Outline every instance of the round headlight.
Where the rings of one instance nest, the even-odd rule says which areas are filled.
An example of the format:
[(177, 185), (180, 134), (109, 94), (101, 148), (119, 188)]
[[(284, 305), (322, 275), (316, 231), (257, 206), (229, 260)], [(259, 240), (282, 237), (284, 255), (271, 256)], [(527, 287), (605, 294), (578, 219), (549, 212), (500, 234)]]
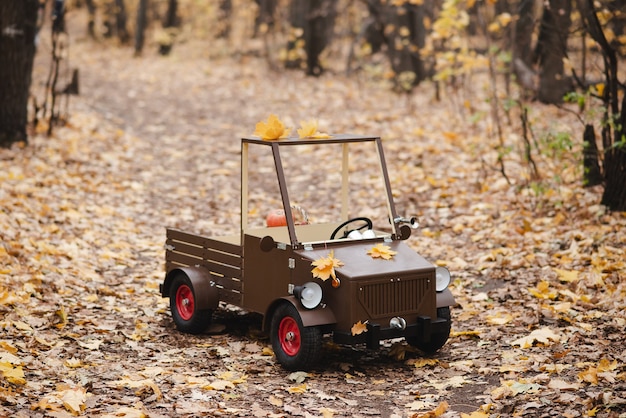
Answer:
[(436, 267), (436, 291), (441, 292), (447, 288), (451, 281), (451, 276), (447, 268), (443, 267)]
[(313, 309), (317, 307), (321, 303), (322, 297), (322, 289), (320, 285), (314, 282), (308, 282), (301, 286), (296, 286), (293, 290), (293, 295), (297, 298), (304, 307), (308, 309)]

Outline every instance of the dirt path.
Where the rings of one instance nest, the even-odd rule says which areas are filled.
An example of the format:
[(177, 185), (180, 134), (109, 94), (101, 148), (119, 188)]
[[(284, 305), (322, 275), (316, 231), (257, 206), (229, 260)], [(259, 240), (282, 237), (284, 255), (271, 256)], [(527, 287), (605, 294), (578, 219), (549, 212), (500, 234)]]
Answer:
[[(406, 98), (389, 93), (387, 87), (364, 78), (344, 79), (335, 74), (312, 80), (297, 72), (270, 73), (261, 58), (215, 59), (188, 44), (174, 49), (173, 56), (130, 59), (130, 50), (80, 42), (73, 51), (73, 64), (81, 69), (81, 96), (72, 102), (72, 127), (58, 130), (55, 138), (35, 137), (27, 151), (2, 151), (3, 185), (1, 197), (10, 209), (0, 214), (5, 260), (11, 260), (1, 271), (15, 291), (15, 299), (3, 298), (3, 360), (24, 371), (24, 382), (2, 384), (0, 415), (25, 416), (251, 416), (418, 417), (447, 401), (446, 417), (473, 416), (586, 416), (623, 417), (626, 412), (626, 352), (621, 341), (626, 319), (624, 315), (623, 216), (606, 214), (596, 205), (597, 191), (581, 190), (566, 182), (552, 195), (538, 198), (526, 189), (510, 184), (490, 165), (495, 159), (488, 120), (469, 124), (469, 109), (433, 100), (429, 85), (419, 87), (408, 110)], [(401, 211), (420, 214), (423, 228), (409, 243), (422, 253), (447, 263), (457, 279), (452, 289), (461, 306), (453, 310), (454, 332), (447, 345), (434, 358), (424, 358), (401, 343), (387, 343), (379, 352), (326, 345), (324, 362), (309, 374), (289, 374), (275, 364), (256, 316), (230, 310), (219, 311), (210, 334), (193, 337), (176, 332), (171, 321), (166, 301), (159, 298), (158, 285), (162, 279), (164, 227), (173, 226), (209, 234), (235, 231), (238, 203), (239, 140), (272, 111), (292, 126), (314, 117), (329, 131), (382, 135)], [(507, 162), (512, 178), (522, 178), (523, 165), (512, 156)], [(488, 106), (476, 99), (473, 111), (489, 112)]]

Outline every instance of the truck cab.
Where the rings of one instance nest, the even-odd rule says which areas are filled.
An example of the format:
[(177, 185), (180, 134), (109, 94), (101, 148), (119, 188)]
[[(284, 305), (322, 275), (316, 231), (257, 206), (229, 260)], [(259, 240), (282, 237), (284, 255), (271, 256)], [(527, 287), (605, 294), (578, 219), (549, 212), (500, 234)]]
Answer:
[[(399, 216), (396, 211), (381, 139), (375, 136), (333, 135), (328, 138), (312, 139), (290, 138), (271, 140), (250, 137), (241, 139), (241, 223), (239, 233), (207, 237), (173, 229), (167, 229), (166, 256), (166, 276), (161, 288), (162, 296), (170, 299), (172, 317), (178, 329), (184, 332), (201, 333), (209, 326), (212, 312), (223, 302), (263, 315), (263, 328), (269, 335), (277, 361), (287, 370), (305, 370), (316, 364), (322, 354), (322, 341), (327, 335), (339, 344), (365, 344), (370, 348), (377, 348), (381, 340), (400, 338), (427, 353), (435, 352), (447, 342), (451, 326), (450, 307), (456, 303), (449, 289), (450, 275), (446, 268), (436, 266), (410, 248), (405, 241), (418, 226), (417, 219)], [(264, 191), (273, 187), (273, 198)]]

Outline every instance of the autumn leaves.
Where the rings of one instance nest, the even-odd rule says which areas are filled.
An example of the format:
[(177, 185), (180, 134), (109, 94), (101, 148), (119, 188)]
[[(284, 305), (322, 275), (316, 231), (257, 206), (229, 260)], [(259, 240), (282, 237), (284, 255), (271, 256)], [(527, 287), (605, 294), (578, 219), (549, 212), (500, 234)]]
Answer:
[[(285, 125), (275, 114), (270, 114), (266, 122), (262, 121), (257, 123), (253, 135), (259, 137), (264, 140), (275, 140), (289, 137), (291, 129), (285, 127)], [(314, 120), (308, 121), (301, 121), (301, 127), (297, 131), (299, 138), (318, 139), (330, 138), (330, 135), (318, 131), (318, 122)]]

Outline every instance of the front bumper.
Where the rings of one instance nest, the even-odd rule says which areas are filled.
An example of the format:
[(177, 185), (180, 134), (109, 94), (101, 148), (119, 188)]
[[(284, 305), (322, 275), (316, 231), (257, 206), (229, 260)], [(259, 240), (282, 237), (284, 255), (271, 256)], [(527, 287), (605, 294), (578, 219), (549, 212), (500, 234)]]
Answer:
[(426, 343), (430, 342), (433, 334), (443, 333), (447, 333), (450, 327), (449, 320), (444, 318), (431, 318), (427, 316), (420, 316), (415, 323), (407, 324), (406, 329), (393, 328), (389, 327), (383, 328), (379, 323), (367, 323), (367, 331), (354, 336), (350, 333), (333, 331), (333, 341), (338, 344), (351, 345), (364, 344), (371, 349), (378, 349), (380, 345), (380, 341), (397, 338), (416, 337)]

